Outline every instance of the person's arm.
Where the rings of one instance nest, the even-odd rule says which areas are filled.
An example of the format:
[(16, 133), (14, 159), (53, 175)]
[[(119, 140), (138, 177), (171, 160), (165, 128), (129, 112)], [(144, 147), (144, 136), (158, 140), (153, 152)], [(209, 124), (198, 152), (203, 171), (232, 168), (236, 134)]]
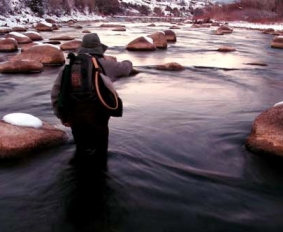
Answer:
[(100, 58), (99, 61), (103, 68), (104, 68), (106, 75), (112, 79), (113, 80), (114, 78), (114, 80), (120, 77), (122, 77), (129, 76), (133, 68), (133, 66), (132, 62), (128, 60), (123, 60), (125, 61), (118, 62), (113, 59), (108, 59)]

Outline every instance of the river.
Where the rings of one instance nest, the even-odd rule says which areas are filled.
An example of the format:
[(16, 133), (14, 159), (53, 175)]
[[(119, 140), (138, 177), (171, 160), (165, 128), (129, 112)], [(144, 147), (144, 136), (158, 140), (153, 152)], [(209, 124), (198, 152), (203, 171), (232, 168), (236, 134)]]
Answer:
[[(108, 161), (109, 170), (106, 178), (97, 178), (90, 169), (79, 171), (68, 165), (75, 149), (72, 140), (65, 145), (36, 153), (26, 157), (17, 162), (0, 162), (0, 232), (74, 232), (94, 231), (133, 232), (184, 232), (193, 231), (214, 232), (224, 231), (275, 232), (283, 230), (283, 171), (281, 161), (273, 162), (266, 157), (262, 157), (246, 151), (244, 144), (256, 116), (283, 99), (283, 50), (269, 48), (273, 36), (264, 34), (258, 31), (235, 28), (232, 34), (221, 36), (213, 35), (212, 31), (217, 28), (191, 28), (190, 24), (181, 25), (181, 29), (175, 30), (178, 42), (169, 44), (168, 49), (151, 52), (131, 52), (125, 50), (126, 44), (137, 37), (168, 29), (169, 23), (156, 22), (156, 27), (148, 27), (148, 23), (137, 23), (123, 22), (128, 31), (116, 32), (108, 28), (101, 28), (98, 22), (83, 23), (84, 28), (99, 34), (101, 41), (109, 46), (106, 54), (116, 56), (118, 60), (130, 59), (140, 74), (118, 80), (114, 84), (124, 103), (124, 114), (122, 118), (111, 118), (110, 123), (109, 154)], [(8, 113), (17, 112), (30, 113), (51, 124), (60, 127), (70, 134), (69, 129), (60, 125), (60, 121), (53, 115), (50, 100), (50, 90), (60, 67), (46, 67), (42, 73), (34, 74), (0, 74), (1, 117)], [(39, 33), (46, 39), (56, 35), (71, 35), (82, 39), (81, 30), (64, 26), (57, 31)], [(152, 66), (176, 61), (186, 67), (185, 71), (175, 72), (155, 70)], [(223, 45), (235, 47), (237, 51), (230, 53), (220, 53), (214, 50)], [(247, 65), (252, 62), (260, 62), (268, 66)], [(1, 53), (0, 58), (4, 59), (13, 54)]]

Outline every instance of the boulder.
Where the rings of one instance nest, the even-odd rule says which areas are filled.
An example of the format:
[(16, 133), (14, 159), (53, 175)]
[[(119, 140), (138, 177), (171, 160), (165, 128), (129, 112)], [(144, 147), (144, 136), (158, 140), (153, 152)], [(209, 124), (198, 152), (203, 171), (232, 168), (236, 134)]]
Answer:
[(0, 64), (0, 73), (29, 73), (40, 72), (42, 71), (44, 66), (43, 65), (41, 62), (37, 61), (24, 60), (20, 60), (18, 61), (11, 61), (5, 62)]
[(278, 104), (273, 107), (265, 111), (257, 116), (252, 126), (251, 132), (246, 141), (245, 145), (248, 150), (254, 153), (261, 154), (269, 155), (277, 157), (283, 157), (283, 104)]
[(12, 32), (12, 28), (8, 27), (0, 27), (0, 34), (5, 34), (11, 32)]
[(31, 43), (23, 44), (19, 44), (19, 48), (21, 49), (21, 52), (25, 51), (31, 48), (31, 47), (41, 44), (38, 42), (33, 42)]
[(261, 32), (264, 34), (273, 34), (275, 31), (275, 29), (271, 28), (267, 28), (269, 29), (265, 29)]
[(153, 40), (150, 38), (145, 36), (141, 36), (130, 42), (126, 47), (127, 50), (132, 51), (152, 51), (156, 50), (156, 46), (153, 44)]
[(126, 31), (126, 28), (124, 27), (115, 27), (117, 28), (113, 28), (112, 31)]
[(233, 29), (225, 25), (221, 25), (214, 33), (216, 35), (220, 35), (229, 34), (233, 32)]
[(14, 26), (16, 27), (12, 27), (12, 31), (19, 32), (23, 32), (27, 31), (27, 28), (22, 26)]
[(62, 131), (47, 123), (43, 123), (43, 125), (41, 128), (25, 127), (13, 125), (5, 122), (1, 120), (0, 123), (0, 158), (15, 158), (27, 155), (34, 152), (63, 144), (67, 141), (68, 137), (66, 132)]
[(177, 40), (175, 32), (171, 30), (166, 30), (165, 31), (164, 30), (165, 36), (167, 40), (167, 42), (176, 42)]
[(32, 41), (39, 41), (43, 40), (42, 36), (38, 33), (33, 31), (30, 31), (23, 33), (24, 35), (29, 37)]
[(283, 36), (277, 36), (275, 37), (274, 37), (271, 43), (271, 47), (274, 48), (281, 48), (282, 50), (283, 46)]
[(181, 71), (185, 69), (183, 66), (178, 63), (174, 62), (169, 62), (171, 63), (167, 63), (162, 65), (158, 65), (157, 64), (156, 69), (160, 70), (171, 71)]
[(83, 33), (91, 33), (91, 31), (86, 29), (81, 32)]
[(167, 47), (167, 40), (164, 32), (158, 32), (154, 33), (150, 35), (147, 36), (150, 37), (153, 41), (154, 45), (158, 48), (162, 49), (166, 49)]
[(53, 45), (49, 44), (41, 44), (43, 45), (38, 45), (34, 46), (18, 55), (15, 56), (10, 58), (11, 61), (24, 60), (35, 60), (39, 61), (44, 64), (42, 65), (49, 66), (54, 66), (63, 65), (65, 62), (65, 58), (63, 53), (58, 46)]
[(45, 22), (40, 22), (36, 24), (35, 29), (38, 31), (53, 31), (53, 25), (51, 23)]
[(221, 47), (217, 49), (217, 51), (222, 52), (231, 52), (236, 51), (236, 49), (232, 47), (228, 46), (221, 46)]
[(61, 50), (65, 51), (66, 50), (77, 50), (81, 45), (82, 41), (80, 40), (71, 40), (73, 41), (69, 41), (64, 43), (60, 45)]
[(21, 33), (17, 32), (11, 32), (7, 34), (6, 33), (5, 38), (14, 38), (19, 44), (26, 43), (31, 43), (32, 41), (29, 37)]
[(268, 64), (260, 62), (250, 62), (246, 63), (243, 63), (247, 65), (261, 66), (268, 66)]
[(15, 39), (11, 38), (0, 38), (0, 52), (13, 52), (18, 50), (18, 43)]

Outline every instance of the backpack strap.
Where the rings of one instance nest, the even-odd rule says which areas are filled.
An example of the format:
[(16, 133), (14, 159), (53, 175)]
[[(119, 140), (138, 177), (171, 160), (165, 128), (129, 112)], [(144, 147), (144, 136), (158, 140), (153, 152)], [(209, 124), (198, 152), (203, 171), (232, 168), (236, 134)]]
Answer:
[(99, 79), (103, 82), (102, 78), (100, 77), (100, 73), (99, 73), (101, 69), (99, 66), (97, 61), (95, 57), (92, 57), (92, 61), (94, 65), (95, 69), (94, 85), (96, 89), (97, 94), (101, 102), (107, 109), (114, 110), (118, 109), (119, 105), (118, 96), (116, 91), (108, 90), (113, 94), (115, 101), (115, 107), (110, 107), (104, 100), (101, 94), (99, 87)]

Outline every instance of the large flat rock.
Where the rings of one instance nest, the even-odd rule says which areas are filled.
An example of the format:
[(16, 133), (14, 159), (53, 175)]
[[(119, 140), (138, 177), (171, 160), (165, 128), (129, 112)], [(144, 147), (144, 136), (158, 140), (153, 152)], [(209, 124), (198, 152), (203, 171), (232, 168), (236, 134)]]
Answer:
[(5, 122), (1, 120), (0, 123), (0, 158), (12, 158), (24, 156), (36, 151), (46, 149), (51, 147), (58, 146), (66, 142), (68, 138), (66, 132), (58, 129), (51, 125), (47, 123), (43, 123), (43, 126), (40, 128), (26, 127), (13, 125)]
[(271, 108), (265, 111), (256, 117), (252, 127), (251, 132), (246, 141), (246, 148), (250, 151), (254, 153), (275, 156), (283, 158), (283, 105), (279, 105)]

